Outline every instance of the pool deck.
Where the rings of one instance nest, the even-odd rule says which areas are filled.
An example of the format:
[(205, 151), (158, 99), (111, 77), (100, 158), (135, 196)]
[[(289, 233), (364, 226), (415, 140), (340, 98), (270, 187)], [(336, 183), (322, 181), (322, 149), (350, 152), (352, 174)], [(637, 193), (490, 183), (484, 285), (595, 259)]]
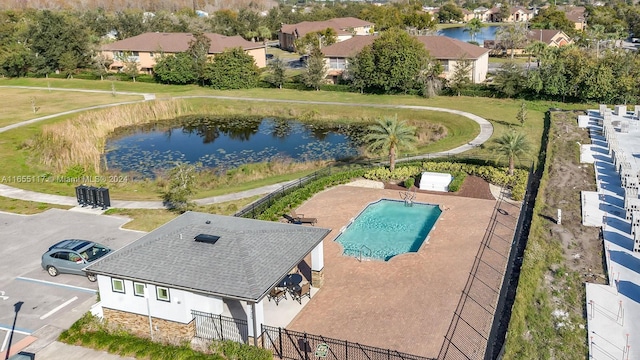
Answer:
[(291, 329), (427, 357), (437, 357), (489, 221), (496, 201), (452, 196), (418, 193), (415, 201), (441, 205), (445, 209), (431, 232), (429, 241), (424, 243), (418, 252), (396, 256), (387, 262), (374, 260), (360, 262), (355, 258), (342, 256), (342, 247), (334, 240), (342, 229), (369, 203), (381, 198), (400, 199), (399, 191), (342, 185), (319, 193), (300, 207), (297, 212), (309, 217), (318, 217), (318, 226), (333, 229), (324, 242), (325, 281), (323, 286), (308, 304), (287, 327)]

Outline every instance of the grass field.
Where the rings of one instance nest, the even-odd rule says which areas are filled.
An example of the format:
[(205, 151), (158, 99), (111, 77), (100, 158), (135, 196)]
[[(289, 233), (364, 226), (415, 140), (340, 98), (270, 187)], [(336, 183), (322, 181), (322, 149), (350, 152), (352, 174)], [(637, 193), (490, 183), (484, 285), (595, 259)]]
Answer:
[[(31, 89), (13, 88), (0, 88), (0, 98), (2, 98), (4, 103), (0, 108), (0, 127), (31, 119), (49, 115), (93, 106), (123, 102), (143, 100), (142, 95), (129, 95), (93, 93), (70, 91), (68, 92)], [(4, 82), (0, 81), (0, 85), (6, 85)], [(33, 112), (34, 104), (37, 111)], [(44, 83), (44, 87), (48, 86)]]
[(26, 201), (4, 197), (0, 196), (0, 211), (10, 212), (18, 214), (29, 215), (40, 213), (52, 208), (64, 209), (66, 210), (72, 207), (66, 206), (42, 203), (38, 202)]
[[(483, 117), (492, 122), (494, 129), (494, 138), (512, 129), (524, 132), (533, 146), (529, 156), (525, 159), (525, 164), (536, 158), (540, 142), (544, 112), (550, 107), (575, 108), (581, 106), (550, 102), (527, 102), (528, 117), (523, 127), (515, 120), (521, 101), (505, 99), (462, 97), (438, 97), (431, 99), (405, 95), (364, 95), (355, 93), (264, 89), (253, 89), (229, 91), (217, 91), (195, 86), (172, 86), (143, 83), (118, 82), (115, 86), (117, 91), (155, 93), (159, 99), (187, 96), (220, 96), (343, 103), (348, 104), (363, 104), (363, 106), (349, 106), (313, 104), (293, 104), (199, 98), (188, 100), (192, 106), (203, 109), (203, 113), (230, 114), (245, 114), (271, 116), (299, 117), (303, 116), (334, 121), (370, 120), (378, 117), (398, 115), (400, 119), (443, 123), (450, 133), (447, 138), (418, 150), (423, 153), (442, 151), (464, 144), (477, 135), (479, 129), (475, 123), (465, 118), (444, 113), (404, 109), (378, 108), (365, 106), (369, 104), (432, 106), (467, 111)], [(0, 135), (0, 175), (12, 176), (23, 175), (41, 176), (51, 171), (43, 167), (33, 165), (38, 163), (25, 148), (25, 143), (29, 142), (39, 132), (42, 125), (66, 120), (76, 115), (68, 115), (11, 130)], [(68, 79), (0, 79), (0, 85), (47, 86), (65, 88), (111, 90), (111, 82)], [(136, 200), (159, 198), (158, 188), (147, 182), (110, 185), (114, 198)], [(263, 179), (247, 184), (240, 183), (213, 189), (203, 189), (196, 194), (196, 198), (222, 194), (292, 179), (300, 174), (282, 175), (272, 179)], [(56, 194), (74, 196), (74, 184), (25, 183), (8, 185)], [(490, 152), (487, 145), (470, 151), (470, 155), (486, 155)], [(15, 101), (10, 92), (4, 97), (10, 102)], [(67, 96), (68, 92), (55, 92), (61, 96)], [(0, 122), (7, 121), (7, 117), (0, 116)]]

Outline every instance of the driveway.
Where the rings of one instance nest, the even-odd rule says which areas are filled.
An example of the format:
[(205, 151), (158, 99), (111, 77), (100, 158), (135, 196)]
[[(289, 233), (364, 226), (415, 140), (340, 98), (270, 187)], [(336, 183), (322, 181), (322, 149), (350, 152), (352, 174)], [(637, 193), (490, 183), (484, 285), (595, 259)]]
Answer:
[(91, 308), (96, 301), (97, 283), (92, 283), (84, 276), (62, 274), (56, 277), (50, 277), (40, 266), (41, 256), (53, 243), (66, 238), (78, 238), (92, 240), (117, 250), (141, 237), (145, 233), (119, 229), (128, 219), (111, 216), (99, 216), (80, 212), (52, 209), (40, 214), (27, 216), (0, 212), (0, 233), (2, 234), (0, 250), (0, 327), (0, 355), (13, 344), (12, 352), (30, 344), (36, 336), (38, 340), (30, 348), (41, 349), (54, 340), (62, 330), (69, 327)]

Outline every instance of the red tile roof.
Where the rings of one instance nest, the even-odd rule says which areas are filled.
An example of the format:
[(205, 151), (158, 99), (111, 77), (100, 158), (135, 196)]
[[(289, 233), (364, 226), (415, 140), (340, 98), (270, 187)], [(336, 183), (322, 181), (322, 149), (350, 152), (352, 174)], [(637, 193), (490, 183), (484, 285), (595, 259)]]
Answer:
[(352, 34), (349, 30), (351, 28), (369, 26), (373, 26), (373, 23), (352, 17), (347, 17), (343, 18), (336, 18), (324, 21), (306, 21), (295, 24), (283, 24), (280, 31), (281, 33), (295, 34), (297, 29), (298, 37), (302, 37), (311, 32), (321, 31), (330, 28), (335, 29), (338, 35)]
[[(476, 59), (488, 52), (489, 50), (475, 45), (444, 36), (415, 36), (425, 47), (434, 58), (439, 59), (457, 59), (461, 58), (470, 59)], [(355, 36), (347, 40), (333, 44), (322, 49), (323, 54), (327, 57), (342, 57), (346, 58), (354, 56), (366, 46), (372, 43), (377, 38), (374, 36)]]
[[(185, 52), (188, 48), (190, 43), (194, 38), (192, 33), (164, 33), (150, 32), (102, 46), (102, 50), (124, 51), (161, 52), (172, 53)], [(240, 47), (246, 50), (259, 48), (264, 46), (262, 44), (248, 41), (240, 36), (227, 36), (211, 33), (204, 33), (211, 41), (211, 45), (209, 50), (209, 54), (221, 53), (226, 49)]]

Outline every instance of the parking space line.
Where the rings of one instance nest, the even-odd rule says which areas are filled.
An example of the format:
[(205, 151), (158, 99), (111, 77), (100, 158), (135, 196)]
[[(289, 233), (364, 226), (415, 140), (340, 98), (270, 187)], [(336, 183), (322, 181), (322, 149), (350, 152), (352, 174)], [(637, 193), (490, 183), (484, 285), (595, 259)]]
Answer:
[(2, 352), (4, 351), (6, 346), (11, 333), (8, 331), (7, 331), (3, 342), (1, 347), (0, 348), (0, 352)]
[[(25, 335), (30, 335), (34, 332), (33, 331), (26, 329), (19, 328), (15, 328), (14, 330), (13, 328), (13, 332)], [(10, 332), (12, 331), (12, 327), (7, 325), (0, 324), (0, 330), (4, 330)]]
[(63, 308), (68, 305), (79, 298), (77, 296), (76, 297), (75, 295), (74, 297), (65, 302), (47, 313), (39, 318), (41, 319), (39, 320), (43, 320), (52, 315)]
[(19, 277), (17, 277), (14, 279), (22, 281), (35, 283), (52, 286), (60, 287), (72, 290), (95, 294), (97, 293), (97, 290), (81, 287), (70, 285), (56, 283), (48, 281), (29, 278)]

